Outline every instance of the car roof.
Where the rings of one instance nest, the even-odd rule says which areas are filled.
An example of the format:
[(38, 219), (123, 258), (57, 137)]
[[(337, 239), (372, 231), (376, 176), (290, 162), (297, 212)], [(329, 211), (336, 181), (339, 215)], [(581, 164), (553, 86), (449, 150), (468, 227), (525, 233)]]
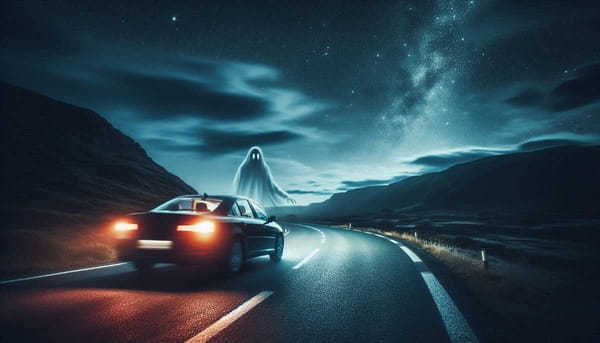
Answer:
[[(253, 200), (247, 197), (235, 195), (207, 195), (206, 198), (209, 199), (232, 200), (231, 201), (239, 199)], [(178, 198), (204, 198), (204, 194), (192, 194), (188, 195), (182, 195), (176, 197)]]

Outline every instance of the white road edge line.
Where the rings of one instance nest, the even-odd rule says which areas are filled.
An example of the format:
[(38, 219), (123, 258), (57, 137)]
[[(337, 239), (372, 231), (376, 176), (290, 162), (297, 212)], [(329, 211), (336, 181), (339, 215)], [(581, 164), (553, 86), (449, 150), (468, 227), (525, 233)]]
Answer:
[(408, 256), (411, 260), (411, 261), (416, 263), (418, 262), (422, 262), (422, 260), (411, 250), (407, 247), (403, 245), (399, 247), (408, 255)]
[(292, 268), (293, 269), (295, 270), (300, 268), (310, 260), (315, 254), (319, 252), (319, 250), (318, 248), (314, 250), (307, 256), (301, 261)]
[(186, 343), (195, 343), (206, 342), (215, 336), (241, 317), (266, 299), (274, 293), (273, 291), (262, 291), (233, 310), (215, 322), (195, 336), (186, 341)]
[(37, 279), (45, 278), (62, 275), (87, 271), (100, 269), (107, 268), (115, 267), (127, 264), (127, 262), (121, 262), (119, 263), (90, 267), (72, 270), (41, 275), (27, 277), (9, 280), (0, 281), (0, 284), (7, 284), (26, 281)]
[(421, 272), (421, 275), (427, 286), (431, 294), (437, 308), (440, 314), (448, 335), (452, 343), (456, 343), (469, 342), (474, 343), (479, 342), (476, 336), (473, 332), (462, 314), (443, 287), (432, 273), (427, 271), (428, 272)]
[[(464, 317), (449, 295), (433, 274), (428, 269), (424, 264), (425, 271), (421, 271), (420, 273), (434, 301), (451, 342), (452, 343), (479, 343), (479, 340), (472, 330)], [(389, 238), (383, 235), (371, 233), (367, 231), (361, 231), (361, 232), (383, 238), (399, 246), (410, 259), (414, 263), (424, 263), (413, 251), (399, 242)]]

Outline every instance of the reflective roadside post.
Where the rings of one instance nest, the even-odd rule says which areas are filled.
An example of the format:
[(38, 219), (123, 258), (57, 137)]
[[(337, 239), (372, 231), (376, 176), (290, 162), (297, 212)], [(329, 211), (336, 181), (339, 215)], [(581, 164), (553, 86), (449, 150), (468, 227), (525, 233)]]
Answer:
[(350, 221), (348, 224), (348, 228), (351, 229), (352, 229), (352, 225)]
[(486, 252), (483, 248), (481, 251), (481, 257), (483, 269), (487, 269), (488, 267), (488, 263), (487, 259)]

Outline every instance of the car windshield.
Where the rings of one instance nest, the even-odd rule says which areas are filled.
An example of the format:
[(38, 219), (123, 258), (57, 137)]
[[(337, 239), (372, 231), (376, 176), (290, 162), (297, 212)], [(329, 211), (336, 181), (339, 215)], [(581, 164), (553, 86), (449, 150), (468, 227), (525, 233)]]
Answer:
[(221, 204), (222, 200), (220, 199), (214, 199), (208, 198), (206, 199), (190, 197), (183, 197), (170, 200), (160, 205), (151, 211), (179, 211), (199, 213), (211, 213)]

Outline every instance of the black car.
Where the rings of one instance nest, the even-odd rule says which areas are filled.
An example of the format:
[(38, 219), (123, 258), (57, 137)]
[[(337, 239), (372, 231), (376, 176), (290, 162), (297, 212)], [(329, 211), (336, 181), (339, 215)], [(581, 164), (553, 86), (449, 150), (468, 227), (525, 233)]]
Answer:
[(227, 272), (234, 273), (240, 270), (245, 259), (268, 254), (272, 263), (281, 261), (284, 245), (284, 236), (282, 228), (275, 221), (275, 217), (268, 215), (264, 208), (251, 199), (238, 196), (210, 196), (204, 195), (185, 195), (174, 198), (147, 212), (130, 214), (113, 225), (118, 238), (118, 248), (120, 259), (126, 261), (132, 261), (138, 270), (148, 270), (156, 263), (198, 264), (215, 263)]

